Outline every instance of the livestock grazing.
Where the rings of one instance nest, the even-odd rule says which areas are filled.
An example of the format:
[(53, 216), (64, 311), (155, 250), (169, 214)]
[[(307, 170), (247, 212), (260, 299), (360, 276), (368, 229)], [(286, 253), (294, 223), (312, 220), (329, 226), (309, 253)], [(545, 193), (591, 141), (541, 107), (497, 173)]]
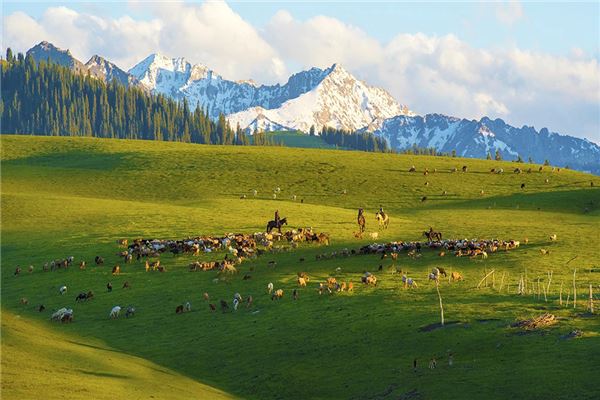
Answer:
[(442, 196), (447, 196), (447, 192), (445, 189), (442, 193)]
[(128, 245), (128, 240), (126, 239), (118, 239), (116, 242), (118, 246), (123, 247), (127, 247)]
[(186, 312), (190, 312), (191, 310), (191, 304), (189, 301), (184, 304), (184, 311)]
[(23, 305), (27, 305), (28, 303), (28, 299), (23, 297), (23, 298), (20, 299), (20, 303)]
[(538, 170), (540, 172), (542, 172), (543, 168), (543, 166), (540, 166)]
[(220, 304), (222, 312), (225, 313), (228, 309), (229, 311), (229, 307), (226, 301), (224, 300), (220, 300)]
[(120, 273), (120, 267), (119, 265), (115, 265), (112, 269), (112, 275), (119, 275)]
[(205, 301), (209, 301), (210, 297), (208, 293), (206, 292), (204, 292), (203, 297), (203, 298)]
[(520, 186), (521, 189), (524, 189), (525, 187), (525, 183), (522, 183)]
[(391, 258), (393, 261), (397, 261), (398, 259), (398, 253), (396, 252), (392, 252), (391, 254)]
[(309, 282), (310, 280), (309, 275), (305, 272), (300, 272), (296, 275), (300, 278), (302, 278), (306, 281), (304, 282)]
[(409, 169), (409, 172), (416, 172), (416, 169), (414, 165)]
[(515, 174), (521, 174), (522, 172), (521, 168), (515, 168), (514, 171)]
[(457, 168), (455, 167), (451, 169), (452, 174), (453, 173), (457, 172)]
[(125, 281), (123, 285), (123, 289), (130, 289), (131, 287), (130, 283), (127, 281)]
[(547, 177), (545, 180), (546, 185), (547, 184), (549, 183), (549, 179)]
[(30, 265), (28, 269), (29, 274), (30, 273), (33, 273), (34, 269), (34, 266), (32, 265)]
[(46, 307), (42, 304), (38, 307), (38, 312), (42, 312), (45, 311)]
[(128, 306), (125, 314), (126, 318), (133, 317), (135, 315), (136, 309), (132, 306)]
[(96, 256), (94, 260), (96, 265), (102, 265), (104, 263), (104, 259), (100, 256)]
[(300, 277), (298, 277), (297, 280), (299, 286), (302, 287), (306, 287), (306, 280), (304, 278)]
[(468, 168), (465, 164), (462, 168), (462, 172), (464, 173), (467, 172)]
[(117, 305), (113, 307), (109, 315), (110, 320), (111, 319), (115, 319), (119, 318), (121, 310), (121, 307)]
[(496, 171), (495, 167), (494, 169), (493, 167), (490, 171), (490, 173), (495, 173)]
[(67, 287), (68, 286), (64, 285), (59, 288), (59, 291), (62, 296), (63, 295), (67, 292)]
[(16, 276), (20, 275), (21, 271), (21, 268), (18, 266), (17, 266), (14, 273), (14, 276)]
[(427, 176), (429, 173), (428, 169), (426, 168), (424, 172), (423, 171), (424, 176)]
[(540, 253), (543, 255), (548, 255), (550, 254), (550, 250), (545, 249), (541, 248), (543, 249), (540, 249)]
[(459, 281), (463, 280), (463, 278), (461, 274), (458, 272), (454, 271), (451, 273), (451, 277), (452, 281)]
[(532, 173), (532, 168), (528, 168), (526, 172), (528, 173)]
[(49, 264), (47, 261), (43, 266), (43, 271), (46, 272), (50, 270), (49, 265)]
[(498, 169), (496, 173), (498, 174), (502, 174), (504, 172), (503, 168), (499, 168), (501, 169)]
[(282, 289), (277, 289), (273, 294), (271, 298), (271, 300), (277, 299), (278, 300), (282, 298), (284, 293)]
[(246, 194), (244, 194), (240, 196), (240, 199), (246, 199)]
[(243, 280), (248, 280), (252, 278), (252, 276), (248, 274), (246, 274), (243, 276)]
[(327, 287), (330, 289), (335, 286), (335, 285), (337, 282), (336, 278), (332, 277), (328, 277), (330, 278), (327, 278)]
[(445, 276), (443, 277), (447, 277), (447, 274), (444, 268), (440, 267), (437, 267), (437, 269), (439, 272), (439, 274)]
[(273, 292), (274, 288), (274, 286), (272, 282), (269, 282), (267, 286), (268, 293), (271, 294)]
[(85, 292), (79, 293), (75, 300), (77, 302), (81, 301), (85, 301), (93, 298), (94, 296), (93, 292), (91, 291), (90, 291), (86, 293)]
[(253, 302), (253, 297), (250, 295), (249, 294), (246, 300), (246, 307), (248, 308), (252, 306)]
[(216, 311), (216, 306), (214, 304), (210, 303), (209, 305), (209, 309), (212, 311)]
[(361, 282), (367, 285), (372, 285), (376, 286), (377, 284), (377, 278), (369, 272), (365, 272), (361, 278)]
[(176, 308), (176, 314), (182, 314), (184, 311), (184, 306), (182, 305), (178, 305)]
[(73, 313), (71, 309), (71, 312), (68, 312), (62, 315), (61, 320), (60, 318), (61, 323), (69, 323), (73, 322)]
[(556, 241), (557, 240), (557, 236), (558, 235), (554, 234), (550, 236), (550, 240), (552, 241)]
[(483, 196), (485, 193), (483, 189), (480, 191), (480, 195)]
[(438, 255), (438, 256), (443, 257), (444, 257), (446, 253), (444, 252), (446, 251), (440, 251)]
[(66, 258), (67, 266), (71, 266), (74, 261), (74, 256), (70, 256)]
[(425, 202), (427, 200), (427, 196), (423, 196), (421, 199), (421, 202)]
[(233, 301), (233, 307), (234, 311), (237, 311), (237, 309), (239, 305), (239, 300), (236, 298), (234, 298)]
[(57, 311), (52, 314), (50, 319), (53, 321), (60, 321), (63, 315), (68, 312), (68, 309), (63, 307), (63, 308), (58, 309)]
[(373, 232), (369, 233), (370, 238), (374, 240), (378, 239), (378, 234), (379, 236), (378, 232)]
[(429, 186), (429, 182), (427, 180), (424, 185), (427, 186)]
[(529, 241), (527, 237), (524, 239), (524, 244), (527, 245)]
[(354, 282), (349, 282), (347, 286), (347, 291), (349, 292), (353, 291), (354, 286), (353, 283)]
[(347, 284), (346, 282), (342, 282), (340, 286), (340, 291), (345, 291), (347, 288)]
[(79, 269), (81, 270), (85, 270), (86, 268), (86, 263), (85, 261), (81, 261), (79, 264)]
[(112, 291), (113, 288), (111, 283), (109, 281), (106, 286), (107, 287), (107, 291), (109, 292), (113, 292)]

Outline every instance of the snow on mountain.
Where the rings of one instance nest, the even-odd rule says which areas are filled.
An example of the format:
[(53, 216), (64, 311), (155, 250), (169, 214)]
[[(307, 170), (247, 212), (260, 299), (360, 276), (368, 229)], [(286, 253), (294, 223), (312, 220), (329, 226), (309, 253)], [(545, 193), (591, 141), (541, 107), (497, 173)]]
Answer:
[(530, 156), (537, 164), (548, 160), (554, 165), (567, 165), (573, 168), (596, 173), (600, 172), (600, 146), (586, 140), (550, 132), (545, 127), (538, 132), (532, 127), (517, 128), (509, 125), (500, 119), (492, 120), (486, 117), (478, 121), (456, 118), (438, 114), (428, 114), (423, 116), (398, 116), (385, 120), (379, 129), (374, 131), (375, 135), (385, 138), (392, 149), (405, 150), (415, 145), (422, 148), (435, 148), (437, 152), (451, 153), (454, 149), (459, 156), (478, 158), (485, 158), (489, 152), (493, 157), (496, 150), (500, 150), (503, 158), (509, 160), (516, 159), (519, 155), (526, 161)]
[(401, 106), (383, 89), (370, 87), (355, 78), (340, 66), (336, 64), (326, 69), (315, 68), (292, 75), (285, 85), (265, 85), (257, 86), (254, 82), (242, 81), (228, 81), (202, 65), (192, 65), (182, 58), (171, 59), (157, 54), (153, 54), (128, 71), (149, 89), (156, 93), (161, 93), (176, 99), (186, 99), (192, 108), (199, 104), (208, 108), (211, 117), (217, 117), (220, 112), (226, 114), (232, 125), (240, 124), (243, 129), (252, 130), (251, 124), (253, 120), (270, 121), (269, 127), (276, 125), (307, 132), (313, 124), (318, 130), (325, 126), (355, 130), (370, 126), (373, 122), (397, 115), (410, 113), (405, 106)]
[(108, 61), (102, 57), (95, 54), (85, 65), (85, 66), (92, 76), (105, 81), (108, 82), (115, 80), (120, 83), (126, 85), (132, 85), (136, 86), (140, 85), (139, 81), (131, 75), (121, 69), (114, 64)]
[(245, 122), (261, 116), (289, 128), (306, 132), (314, 125), (317, 131), (326, 126), (353, 131), (364, 128), (370, 129), (374, 121), (392, 117), (400, 114), (411, 115), (406, 106), (401, 106), (383, 89), (368, 86), (354, 77), (339, 65), (335, 64), (326, 70), (327, 74), (318, 84), (309, 91), (286, 101), (277, 108), (268, 109), (257, 107), (246, 110), (227, 116), (232, 124), (238, 124), (245, 128)]

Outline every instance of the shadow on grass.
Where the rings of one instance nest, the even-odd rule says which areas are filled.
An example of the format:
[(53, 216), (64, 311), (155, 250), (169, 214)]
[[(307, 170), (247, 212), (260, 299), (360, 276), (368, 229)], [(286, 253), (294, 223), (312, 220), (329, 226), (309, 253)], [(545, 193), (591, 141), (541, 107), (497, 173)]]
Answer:
[(86, 370), (79, 369), (75, 370), (83, 374), (95, 376), (100, 377), (112, 378), (125, 379), (131, 379), (131, 377), (129, 376), (117, 374), (106, 372), (91, 371), (87, 370)]

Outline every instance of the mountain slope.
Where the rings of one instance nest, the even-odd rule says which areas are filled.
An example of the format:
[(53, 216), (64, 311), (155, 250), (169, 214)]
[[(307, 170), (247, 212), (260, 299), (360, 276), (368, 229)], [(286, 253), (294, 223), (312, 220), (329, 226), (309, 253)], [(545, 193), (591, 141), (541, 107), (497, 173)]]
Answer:
[(537, 132), (533, 127), (524, 126), (517, 128), (507, 124), (501, 119), (492, 120), (486, 117), (478, 121), (456, 118), (438, 114), (429, 114), (424, 116), (397, 116), (384, 121), (381, 127), (374, 131), (375, 135), (385, 138), (393, 149), (400, 150), (410, 149), (413, 145), (424, 148), (435, 148), (438, 152), (449, 153), (455, 150), (458, 155), (466, 157), (483, 158), (489, 153), (493, 156), (496, 150), (500, 150), (503, 157), (510, 160), (515, 159), (520, 155), (524, 159), (531, 157), (537, 164), (548, 160), (555, 165), (567, 165), (573, 168), (597, 173), (600, 172), (600, 146), (586, 140), (550, 132), (546, 127)]
[(85, 65), (85, 66), (91, 75), (107, 82), (114, 80), (124, 85), (130, 85), (141, 86), (138, 80), (112, 63), (100, 56), (94, 55)]
[(42, 61), (47, 62), (47, 61), (67, 67), (77, 72), (85, 72), (86, 68), (83, 63), (72, 56), (69, 50), (63, 50), (46, 41), (42, 41), (37, 45), (27, 51), (27, 55), (31, 55), (36, 63)]
[(402, 107), (383, 89), (370, 87), (358, 80), (336, 63), (327, 69), (314, 68), (292, 75), (285, 85), (267, 85), (257, 86), (253, 83), (232, 81), (224, 79), (213, 71), (202, 65), (192, 65), (183, 58), (172, 59), (158, 54), (153, 54), (128, 71), (149, 89), (156, 93), (161, 93), (176, 99), (186, 99), (193, 108), (198, 104), (208, 108), (211, 117), (217, 117), (219, 113), (230, 114), (229, 119), (233, 126), (239, 123), (242, 128), (250, 130), (257, 128), (270, 130), (273, 125), (279, 130), (286, 127), (307, 132), (312, 125), (319, 129), (326, 125), (338, 128), (356, 130), (369, 125), (376, 120), (409, 113), (406, 106)]

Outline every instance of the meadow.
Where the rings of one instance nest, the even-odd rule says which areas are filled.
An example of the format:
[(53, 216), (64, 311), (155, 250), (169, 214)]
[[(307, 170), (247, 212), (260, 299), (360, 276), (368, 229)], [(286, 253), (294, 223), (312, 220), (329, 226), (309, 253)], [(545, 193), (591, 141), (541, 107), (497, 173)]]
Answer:
[[(600, 317), (588, 312), (588, 287), (593, 286), (597, 310), (600, 290), (600, 178), (579, 172), (510, 162), (300, 148), (212, 146), (140, 141), (16, 136), (1, 136), (2, 398), (9, 399), (64, 398), (108, 398), (387, 399), (480, 398), (591, 399), (600, 397)], [(122, 264), (115, 241), (121, 238), (181, 238), (206, 234), (262, 232), (276, 209), (290, 222), (290, 228), (311, 227), (332, 237), (331, 247), (304, 244), (292, 251), (274, 252), (241, 263), (238, 275), (215, 282), (216, 272), (188, 272), (188, 264), (198, 257), (162, 255), (167, 273), (145, 272), (142, 263)], [(447, 238), (495, 238), (520, 240), (520, 248), (490, 254), (488, 259), (473, 259), (427, 250), (416, 260), (402, 253), (396, 265), (418, 281), (418, 289), (405, 289), (391, 261), (372, 254), (316, 261), (316, 255), (347, 248), (355, 249), (374, 240), (355, 238), (357, 208), (366, 209), (367, 233), (379, 232), (378, 242), (424, 240), (420, 233), (432, 226)], [(464, 281), (439, 283), (447, 326), (430, 330), (420, 329), (440, 321), (439, 302), (435, 284), (427, 282), (427, 273), (437, 266), (462, 273)], [(206, 292), (214, 299), (231, 300), (236, 292), (254, 297), (254, 306), (227, 313), (211, 312), (201, 295)], [(537, 316), (547, 311), (559, 317), (557, 325), (527, 332), (509, 325), (517, 320)], [(355, 283), (354, 293), (318, 294), (316, 286), (330, 276)], [(87, 268), (42, 272), (44, 262), (70, 256), (89, 262)], [(49, 322), (50, 311), (66, 306), (74, 309), (73, 324)], [(108, 320), (111, 307), (136, 305), (136, 317)], [(312, 276), (307, 288), (299, 289), (299, 300), (290, 298), (300, 270)], [(374, 216), (381, 204), (392, 220), (387, 230), (378, 230)], [(363, 287), (359, 282), (364, 270), (378, 275), (378, 287)], [(286, 293), (281, 301), (272, 301), (265, 290), (269, 281)], [(92, 289), (97, 295), (90, 302), (75, 303), (75, 295)], [(190, 300), (193, 311), (176, 316), (174, 307)], [(528, 293), (517, 295), (517, 279), (527, 276)], [(548, 285), (548, 271), (553, 271), (546, 299), (532, 288)], [(484, 274), (494, 269), (494, 280), (476, 288)], [(572, 281), (575, 268), (578, 299), (574, 308)], [(104, 267), (92, 266), (95, 255), (106, 257)], [(223, 258), (223, 252), (201, 255), (200, 260)], [(577, 339), (561, 338), (576, 329), (583, 332)], [(122, 274), (112, 277), (110, 268), (119, 262)], [(438, 359), (437, 369), (426, 368), (432, 356)], [(61, 297), (57, 288), (67, 284), (69, 292)], [(489, 173), (491, 168), (504, 168), (504, 174)], [(104, 287), (110, 281), (115, 289), (108, 294)], [(514, 174), (515, 167), (534, 172)], [(447, 363), (449, 352), (455, 357), (452, 367)], [(561, 284), (563, 288), (563, 305), (558, 304)], [(121, 289), (125, 281), (131, 282), (131, 290)], [(39, 304), (46, 305), (45, 313), (36, 311)], [(14, 277), (17, 264), (24, 272)], [(282, 191), (273, 199), (274, 188)], [(413, 164), (418, 172), (407, 172)], [(30, 304), (19, 304), (24, 296)]]

